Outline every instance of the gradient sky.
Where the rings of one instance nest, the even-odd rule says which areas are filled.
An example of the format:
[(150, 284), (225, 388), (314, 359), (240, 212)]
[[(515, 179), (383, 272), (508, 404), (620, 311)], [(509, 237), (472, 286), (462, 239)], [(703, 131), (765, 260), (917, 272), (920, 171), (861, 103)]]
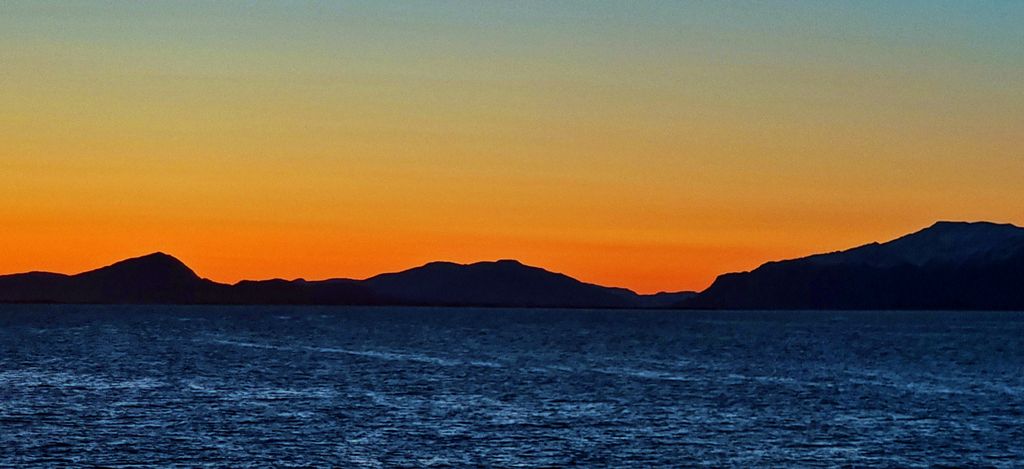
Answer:
[(719, 273), (753, 268), (763, 262), (892, 238), (942, 219), (1024, 222), (1024, 1), (690, 2), (664, 1), (450, 2), (8, 1), (0, 2), (0, 271), (77, 271), (157, 250), (174, 254), (210, 279), (362, 277), (437, 260), (469, 261), (514, 258), (586, 280), (647, 291), (705, 288)]

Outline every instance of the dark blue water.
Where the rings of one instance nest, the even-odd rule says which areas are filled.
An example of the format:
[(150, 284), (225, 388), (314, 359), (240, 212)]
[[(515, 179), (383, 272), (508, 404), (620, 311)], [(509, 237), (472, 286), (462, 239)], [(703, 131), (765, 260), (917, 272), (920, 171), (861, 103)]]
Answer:
[(1017, 466), (1024, 464), (1024, 314), (927, 312), (845, 313), (669, 312), (361, 308), (0, 306), (0, 465), (37, 465), (322, 466), (674, 466), (698, 463), (719, 466), (839, 465), (911, 466), (931, 464)]

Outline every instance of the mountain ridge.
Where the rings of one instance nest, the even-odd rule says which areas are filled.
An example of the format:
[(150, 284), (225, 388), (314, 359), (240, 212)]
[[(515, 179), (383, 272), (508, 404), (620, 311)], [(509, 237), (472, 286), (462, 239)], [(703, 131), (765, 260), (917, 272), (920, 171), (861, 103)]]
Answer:
[(710, 287), (695, 297), (678, 303), (676, 307), (720, 309), (1024, 309), (1024, 284), (1024, 229), (1013, 225), (987, 222), (938, 222), (926, 228), (883, 243), (871, 243), (845, 250), (780, 261), (768, 262), (750, 271), (720, 275)]
[[(643, 308), (672, 306), (665, 294), (641, 295), (624, 288), (606, 287), (577, 280), (567, 275), (532, 266), (510, 259), (462, 264), (446, 261), (436, 261), (398, 272), (385, 273), (361, 280), (338, 278), (319, 280), (292, 279), (241, 280), (232, 284), (220, 283), (201, 277), (179, 259), (161, 251), (120, 261), (106, 266), (72, 275), (44, 272), (0, 275), (0, 303), (229, 304), (356, 305), (467, 306), (598, 308)], [(671, 294), (686, 298), (690, 291)]]
[(373, 289), (389, 297), (411, 304), (462, 306), (460, 305), (543, 307), (557, 304), (566, 307), (633, 307), (638, 305), (631, 301), (631, 296), (640, 296), (627, 289), (601, 286), (580, 281), (564, 274), (549, 271), (539, 267), (529, 266), (515, 260), (503, 259), (465, 264), (446, 262), (434, 262), (403, 271), (376, 275), (363, 281)]
[(663, 292), (645, 296), (624, 288), (602, 286), (510, 259), (462, 264), (446, 261), (436, 261), (401, 271), (384, 273), (360, 280), (340, 278), (318, 280), (292, 279), (242, 280), (230, 285), (203, 278), (177, 258), (162, 252), (127, 259), (99, 268), (71, 275), (37, 271), (0, 276), (0, 303), (92, 303), (378, 305), (602, 308), (785, 309), (1024, 309), (1024, 229), (1011, 224), (941, 221), (925, 228), (885, 242), (873, 242), (849, 249), (766, 263), (751, 271), (722, 274), (704, 292)]

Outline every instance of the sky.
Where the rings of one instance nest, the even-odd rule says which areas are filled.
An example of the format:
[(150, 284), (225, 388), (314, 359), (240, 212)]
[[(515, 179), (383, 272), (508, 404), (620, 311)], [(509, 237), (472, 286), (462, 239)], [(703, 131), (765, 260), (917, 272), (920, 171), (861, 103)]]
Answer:
[(703, 289), (723, 272), (748, 270), (769, 261), (887, 240), (944, 219), (1024, 223), (1024, 1), (779, 1), (768, 2), (602, 1), (381, 1), (7, 1), (0, 2), (0, 272), (40, 270), (74, 273), (158, 250), (177, 256), (203, 276), (227, 283), (245, 278), (359, 278), (439, 260), (462, 262), (513, 258), (589, 281), (647, 292)]

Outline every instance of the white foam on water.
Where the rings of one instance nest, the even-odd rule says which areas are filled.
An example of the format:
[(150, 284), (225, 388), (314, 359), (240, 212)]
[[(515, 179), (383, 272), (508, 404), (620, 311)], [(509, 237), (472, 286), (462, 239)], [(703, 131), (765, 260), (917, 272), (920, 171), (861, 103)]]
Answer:
[(658, 371), (623, 367), (614, 367), (612, 368), (596, 368), (589, 370), (595, 372), (625, 377), (637, 378), (650, 380), (673, 381), (692, 381), (695, 379), (688, 375)]
[(417, 362), (446, 367), (456, 367), (469, 366), (491, 368), (502, 368), (506, 365), (494, 361), (478, 360), (461, 360), (444, 358), (420, 354), (415, 354), (368, 350), (358, 350), (330, 347), (320, 347), (306, 346), (294, 347), (252, 343), (219, 339), (215, 339), (210, 342), (226, 345), (263, 349), (290, 351), (309, 351), (323, 353), (341, 354), (392, 361)]

